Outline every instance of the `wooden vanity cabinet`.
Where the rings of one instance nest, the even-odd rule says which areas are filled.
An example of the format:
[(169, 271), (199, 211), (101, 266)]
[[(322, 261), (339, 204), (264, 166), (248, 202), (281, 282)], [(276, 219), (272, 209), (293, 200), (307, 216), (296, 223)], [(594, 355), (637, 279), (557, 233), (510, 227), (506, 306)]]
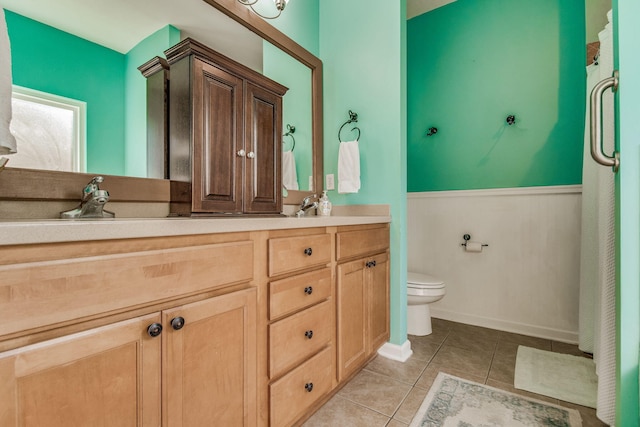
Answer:
[(372, 228), (340, 228), (336, 236), (337, 270), (336, 298), (337, 310), (337, 372), (339, 381), (343, 381), (360, 368), (389, 339), (389, 233), (388, 226)]
[(236, 214), (279, 214), (282, 210), (281, 160), (282, 110), (282, 98), (287, 88), (191, 39), (187, 39), (165, 52), (170, 65), (169, 106), (169, 178), (172, 182), (171, 214), (180, 215), (227, 213)]
[(214, 422), (231, 426), (256, 426), (256, 341), (255, 322), (256, 304), (255, 289), (248, 289), (67, 336), (0, 354), (0, 389), (4, 397), (0, 402), (0, 426), (33, 426), (64, 427), (73, 425), (208, 426)]
[(121, 240), (115, 241), (21, 246), (11, 257), (16, 263), (8, 263), (5, 248), (0, 247), (0, 294), (12, 296), (0, 299), (0, 310), (13, 320), (0, 324), (0, 392), (0, 426), (45, 426), (50, 427), (103, 425), (176, 426), (192, 427), (214, 425), (257, 426), (256, 349), (257, 289), (248, 285), (254, 274), (253, 244), (248, 233), (214, 235)]
[(269, 425), (281, 427), (293, 425), (331, 392), (335, 384), (335, 301), (333, 295), (333, 280), (330, 266), (332, 255), (332, 235), (315, 231), (309, 233), (269, 238), (268, 243), (268, 273), (270, 277), (268, 296), (268, 351)]
[(160, 322), (159, 312), (20, 348), (0, 354), (0, 426), (42, 426), (53, 427), (110, 425), (129, 426), (159, 426), (161, 418), (161, 338), (148, 336), (147, 328)]

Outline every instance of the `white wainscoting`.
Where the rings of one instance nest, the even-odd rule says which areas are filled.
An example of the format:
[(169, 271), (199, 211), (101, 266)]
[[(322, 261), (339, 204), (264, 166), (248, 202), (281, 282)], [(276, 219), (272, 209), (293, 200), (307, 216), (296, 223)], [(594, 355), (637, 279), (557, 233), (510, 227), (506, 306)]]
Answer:
[[(446, 285), (446, 295), (441, 301), (431, 304), (433, 317), (573, 343), (577, 343), (580, 263), (581, 186), (573, 186), (539, 187), (506, 189), (408, 193), (407, 217), (408, 269), (442, 278)], [(471, 234), (471, 240), (488, 244), (480, 253), (464, 252), (463, 234)]]

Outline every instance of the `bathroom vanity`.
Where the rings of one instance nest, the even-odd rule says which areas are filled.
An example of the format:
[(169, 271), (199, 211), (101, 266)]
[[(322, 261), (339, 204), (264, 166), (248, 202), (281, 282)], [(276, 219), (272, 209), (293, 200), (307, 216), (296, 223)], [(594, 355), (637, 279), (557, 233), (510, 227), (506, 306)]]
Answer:
[(8, 222), (0, 224), (8, 243), (0, 247), (0, 310), (4, 315), (0, 330), (0, 425), (103, 425), (180, 426), (298, 426), (368, 362), (389, 336), (389, 216), (345, 217), (318, 218), (196, 219), (176, 218), (143, 220)]

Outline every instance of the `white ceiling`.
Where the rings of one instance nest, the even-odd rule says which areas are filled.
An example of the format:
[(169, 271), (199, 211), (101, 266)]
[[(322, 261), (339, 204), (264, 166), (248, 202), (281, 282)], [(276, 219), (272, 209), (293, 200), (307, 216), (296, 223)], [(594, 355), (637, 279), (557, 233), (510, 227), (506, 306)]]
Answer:
[(407, 19), (410, 19), (414, 17), (422, 14), (455, 1), (457, 0), (407, 0)]
[(202, 0), (13, 0), (1, 0), (4, 8), (125, 54), (145, 37), (170, 24), (181, 30), (182, 38), (191, 37), (255, 69), (261, 68), (262, 41), (259, 37), (234, 21), (226, 17)]

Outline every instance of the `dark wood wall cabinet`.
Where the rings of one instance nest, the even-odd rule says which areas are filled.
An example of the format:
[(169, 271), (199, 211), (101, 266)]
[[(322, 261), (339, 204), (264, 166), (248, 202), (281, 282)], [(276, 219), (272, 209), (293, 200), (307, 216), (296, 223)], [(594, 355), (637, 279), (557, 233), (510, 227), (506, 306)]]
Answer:
[(186, 39), (165, 52), (170, 67), (168, 120), (169, 124), (168, 153), (168, 177), (171, 181), (171, 215), (186, 216), (221, 214), (280, 214), (282, 210), (281, 146), (282, 124), (282, 98), (287, 88), (203, 45), (192, 39)]

